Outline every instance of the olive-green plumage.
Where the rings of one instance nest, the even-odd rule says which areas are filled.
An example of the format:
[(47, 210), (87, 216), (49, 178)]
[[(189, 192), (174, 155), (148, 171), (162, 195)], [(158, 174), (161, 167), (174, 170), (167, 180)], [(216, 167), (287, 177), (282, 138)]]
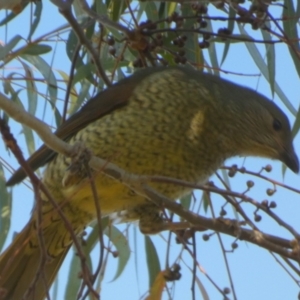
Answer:
[[(297, 173), (299, 169), (299, 163), (293, 148), (290, 126), (287, 118), (281, 110), (272, 102), (255, 92), (210, 75), (184, 68), (156, 68), (142, 71), (122, 81), (95, 97), (56, 132), (58, 136), (71, 142), (82, 141), (95, 155), (112, 162), (127, 171), (135, 174), (167, 176), (195, 183), (204, 182), (227, 158), (238, 155), (260, 156), (280, 160)], [(89, 181), (81, 174), (69, 181), (65, 180), (66, 170), (70, 161), (61, 155), (56, 155), (43, 146), (29, 161), (34, 169), (47, 163), (42, 181), (59, 204), (76, 232), (80, 233), (87, 224), (96, 218), (93, 195)], [(4, 299), (21, 299), (33, 280), (39, 266), (40, 252), (35, 227), (36, 214), (34, 214), (26, 227), (16, 238), (13, 243), (0, 258), (0, 286), (8, 292)], [(139, 219), (142, 231), (148, 233), (159, 231), (161, 225), (158, 209), (120, 183), (98, 173), (94, 175), (103, 215), (126, 210), (129, 219)], [(50, 286), (72, 242), (69, 234), (58, 214), (43, 194), (43, 233), (47, 250), (52, 259), (45, 267), (45, 275)], [(175, 200), (190, 190), (177, 184), (152, 184), (159, 192)], [(43, 299), (45, 294), (43, 282), (39, 278), (34, 290), (29, 291), (30, 299)], [(26, 176), (20, 170), (8, 181), (10, 185), (19, 182)]]

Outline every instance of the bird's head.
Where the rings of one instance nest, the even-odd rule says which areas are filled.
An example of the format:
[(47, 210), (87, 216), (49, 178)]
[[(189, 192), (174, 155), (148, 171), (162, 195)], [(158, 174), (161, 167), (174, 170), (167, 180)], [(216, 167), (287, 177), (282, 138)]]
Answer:
[(252, 90), (232, 85), (227, 95), (231, 95), (224, 101), (222, 101), (224, 106), (223, 113), (231, 117), (225, 122), (230, 125), (222, 130), (227, 130), (231, 131), (230, 136), (237, 152), (234, 154), (245, 156), (257, 156), (280, 160), (295, 173), (299, 173), (299, 161), (293, 146), (293, 139), (291, 129), (288, 118), (276, 104), (265, 97)]

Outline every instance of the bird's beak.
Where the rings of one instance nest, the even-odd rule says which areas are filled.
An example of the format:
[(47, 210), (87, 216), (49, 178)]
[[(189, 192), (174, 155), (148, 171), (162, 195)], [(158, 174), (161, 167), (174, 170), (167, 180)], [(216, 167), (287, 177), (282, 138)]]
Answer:
[(283, 163), (285, 163), (288, 168), (290, 169), (295, 173), (299, 173), (299, 161), (297, 156), (293, 148), (289, 149), (285, 149), (285, 151), (281, 154), (280, 159)]

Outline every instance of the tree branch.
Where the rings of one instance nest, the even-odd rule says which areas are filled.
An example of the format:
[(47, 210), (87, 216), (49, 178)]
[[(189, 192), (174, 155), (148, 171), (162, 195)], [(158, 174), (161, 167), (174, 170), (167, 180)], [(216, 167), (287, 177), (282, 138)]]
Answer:
[[(192, 226), (197, 227), (205, 228), (224, 233), (239, 239), (248, 241), (252, 243), (300, 263), (298, 241), (295, 241), (294, 244), (290, 241), (265, 234), (257, 230), (249, 230), (241, 227), (238, 222), (226, 219), (212, 219), (201, 216), (183, 208), (181, 205), (162, 195), (147, 185), (146, 183), (155, 181), (175, 183), (220, 194), (225, 194), (230, 196), (241, 197), (241, 194), (230, 191), (222, 190), (212, 187), (193, 184), (175, 179), (158, 176), (154, 177), (146, 176), (140, 176), (128, 173), (114, 164), (92, 155), (89, 165), (92, 169), (99, 171), (133, 189), (136, 193), (148, 199), (161, 208), (167, 208), (189, 222)], [(56, 137), (49, 129), (47, 125), (30, 114), (5, 97), (1, 92), (0, 95), (0, 107), (15, 120), (28, 126), (35, 131), (49, 148), (66, 156), (70, 156), (74, 155), (74, 149), (79, 149), (76, 145), (72, 146)], [(289, 251), (287, 248), (293, 248)]]

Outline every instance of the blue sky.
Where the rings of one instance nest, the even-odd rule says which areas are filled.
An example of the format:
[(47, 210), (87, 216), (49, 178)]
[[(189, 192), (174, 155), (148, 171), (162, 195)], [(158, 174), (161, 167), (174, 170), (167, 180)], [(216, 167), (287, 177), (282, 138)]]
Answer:
[[(227, 254), (237, 294), (239, 299), (296, 299), (299, 289), (297, 285), (276, 262), (269, 252), (249, 243), (238, 242), (239, 246), (235, 253)], [(117, 268), (117, 260), (110, 256), (106, 273), (102, 284), (101, 299), (142, 299), (148, 288), (148, 276), (144, 248), (144, 239), (135, 225), (130, 225), (129, 235), (130, 245), (132, 253), (130, 262), (121, 277), (115, 281), (111, 282)], [(255, 186), (249, 195), (259, 201), (267, 198), (277, 202), (276, 213), (296, 229), (300, 227), (299, 219), (300, 203), (299, 195), (279, 188), (273, 197), (267, 197), (265, 189), (272, 186), (249, 176), (238, 175), (231, 183), (233, 190), (244, 191), (246, 187), (246, 182), (249, 178), (255, 181)], [(221, 288), (229, 286), (228, 279), (222, 254), (217, 237), (213, 236), (207, 243), (202, 240), (202, 233), (197, 233), (197, 259), (203, 269), (216, 283)], [(300, 99), (300, 90), (299, 79), (285, 44), (276, 44), (276, 81), (293, 104), (295, 108), (299, 107)], [(21, 230), (29, 218), (32, 205), (32, 191), (23, 185), (13, 188), (13, 212), (11, 236), (13, 232)], [(241, 43), (232, 45), (226, 61), (222, 66), (222, 70), (245, 74), (261, 74), (247, 51), (245, 45)], [(299, 187), (299, 175), (292, 174), (289, 170), (282, 179), (281, 163), (257, 158), (233, 158), (225, 165), (237, 164), (241, 167), (244, 163), (249, 170), (258, 171), (263, 166), (270, 162), (273, 167), (272, 173), (266, 175), (295, 187)], [(6, 28), (0, 26), (0, 40), (4, 42), (17, 34), (27, 37), (30, 20), (30, 9), (29, 7)], [(44, 6), (42, 22), (34, 37), (39, 36), (56, 28), (65, 23), (63, 18), (49, 1), (44, 1)], [(242, 76), (221, 73), (222, 77), (248, 87), (254, 89), (272, 99), (269, 85), (262, 76)], [(176, 285), (174, 299), (191, 299), (190, 287), (192, 280), (191, 272), (187, 268), (184, 263), (191, 267), (192, 261), (188, 253), (184, 252), (181, 265), (183, 277)], [(63, 70), (68, 73), (71, 62), (57, 54), (66, 47), (63, 42), (53, 43), (53, 47), (57, 47), (57, 53), (54, 57), (49, 55), (43, 56), (49, 63), (53, 58), (53, 68)], [(286, 231), (264, 216), (258, 227), (267, 232), (291, 238)], [(162, 268), (165, 264), (166, 248), (165, 235), (150, 236), (158, 249)], [(201, 272), (197, 271), (197, 275), (207, 291), (211, 299), (222, 299), (222, 297)], [(59, 273), (59, 300), (64, 298), (62, 291), (67, 279), (68, 272), (68, 263), (71, 258), (71, 252), (67, 259), (67, 263)], [(5, 151), (2, 143), (0, 143), (1, 156), (16, 168), (17, 165), (14, 158)], [(175, 259), (180, 251), (180, 246), (175, 244), (173, 236), (171, 250), (171, 262)], [(217, 215), (224, 201), (216, 195), (212, 200)], [(6, 75), (14, 70), (20, 72), (18, 63), (14, 60), (4, 71)], [(290, 121), (294, 123), (294, 118), (282, 104), (276, 95), (273, 100), (288, 114)], [(231, 237), (222, 236), (226, 249), (230, 249), (230, 245), (234, 241)], [(19, 126), (12, 126), (12, 131), (18, 139), (22, 140)], [(298, 135), (295, 141), (296, 152), (300, 155), (300, 140)], [(217, 45), (219, 62), (222, 56), (222, 45)], [(265, 55), (265, 45), (258, 46), (263, 58)], [(244, 206), (250, 216), (253, 212), (253, 206)], [(19, 96), (27, 103), (26, 92), (22, 91)], [(282, 8), (276, 7), (271, 10), (278, 15)], [(203, 299), (196, 286), (196, 299)], [(228, 215), (233, 217), (232, 209), (227, 207)], [(47, 116), (47, 120), (53, 124), (53, 116)], [(1, 19), (5, 16), (5, 12), (1, 10), (0, 15)], [(127, 225), (119, 225), (119, 229), (124, 230)], [(250, 26), (246, 26), (246, 30), (252, 34)], [(97, 258), (97, 250), (92, 257)], [(63, 92), (58, 97), (63, 98)], [(199, 197), (199, 191), (195, 196)]]

